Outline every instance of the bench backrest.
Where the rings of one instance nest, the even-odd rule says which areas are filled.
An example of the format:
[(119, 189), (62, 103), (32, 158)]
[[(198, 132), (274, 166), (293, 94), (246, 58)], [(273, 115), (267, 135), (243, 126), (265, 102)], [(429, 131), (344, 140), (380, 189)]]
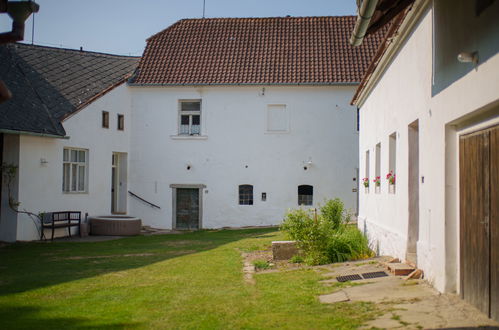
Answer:
[(47, 223), (62, 221), (81, 221), (81, 212), (79, 211), (60, 211), (58, 212), (50, 212), (45, 214), (48, 215), (44, 217), (44, 222)]

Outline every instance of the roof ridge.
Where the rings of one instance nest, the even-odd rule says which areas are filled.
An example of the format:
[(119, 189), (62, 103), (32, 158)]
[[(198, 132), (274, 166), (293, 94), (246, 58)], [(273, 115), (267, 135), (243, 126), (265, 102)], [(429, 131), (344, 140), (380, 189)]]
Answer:
[(95, 55), (102, 56), (117, 57), (125, 59), (138, 59), (142, 56), (137, 56), (121, 55), (101, 52), (85, 50), (66, 48), (51, 46), (32, 44), (28, 44), (18, 42), (7, 46), (11, 47), (15, 47), (19, 46), (29, 48), (42, 48), (59, 51), (64, 52), (72, 52), (85, 55)]

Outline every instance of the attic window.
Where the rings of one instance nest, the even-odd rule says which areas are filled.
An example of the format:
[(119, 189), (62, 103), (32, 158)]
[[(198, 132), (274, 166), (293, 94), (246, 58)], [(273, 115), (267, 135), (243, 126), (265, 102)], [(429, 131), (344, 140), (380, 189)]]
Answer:
[(109, 112), (105, 111), (102, 111), (102, 127), (105, 128), (109, 128)]

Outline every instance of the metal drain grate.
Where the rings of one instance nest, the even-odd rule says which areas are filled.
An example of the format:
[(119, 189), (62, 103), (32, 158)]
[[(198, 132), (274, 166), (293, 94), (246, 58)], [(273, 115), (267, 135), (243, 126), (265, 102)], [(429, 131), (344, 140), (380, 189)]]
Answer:
[(338, 282), (342, 282), (358, 280), (362, 280), (362, 277), (358, 274), (354, 274), (350, 275), (345, 275), (336, 277), (336, 278)]
[(382, 271), (377, 271), (379, 272), (374, 272), (362, 273), (362, 277), (365, 279), (375, 278), (388, 276), (388, 274), (386, 272)]

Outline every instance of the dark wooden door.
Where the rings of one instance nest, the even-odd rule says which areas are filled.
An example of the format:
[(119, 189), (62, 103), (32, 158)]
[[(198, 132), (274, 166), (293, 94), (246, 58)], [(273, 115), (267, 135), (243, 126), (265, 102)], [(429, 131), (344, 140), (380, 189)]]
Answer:
[(186, 229), (190, 230), (195, 229), (199, 229), (199, 217), (200, 213), (199, 206), (199, 188), (176, 188), (176, 229)]
[(498, 212), (499, 196), (498, 192), (499, 178), (498, 170), (499, 126), (460, 137), (460, 257), (461, 297), (491, 317), (497, 319), (499, 306), (498, 301), (499, 288), (498, 277), (499, 261)]

